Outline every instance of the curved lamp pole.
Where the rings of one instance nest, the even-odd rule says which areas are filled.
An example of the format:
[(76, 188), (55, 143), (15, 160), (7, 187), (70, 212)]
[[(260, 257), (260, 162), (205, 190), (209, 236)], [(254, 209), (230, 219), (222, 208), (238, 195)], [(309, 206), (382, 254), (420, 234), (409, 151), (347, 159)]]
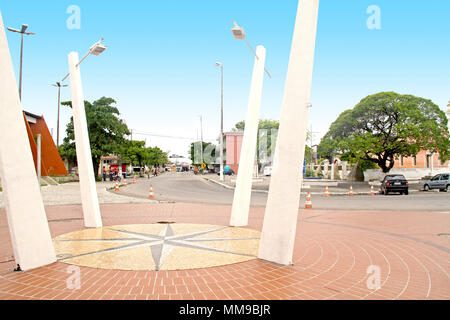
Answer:
[(79, 177), (80, 181), (81, 199), (83, 211), (84, 223), (85, 227), (90, 227), (97, 228), (102, 227), (101, 215), (96, 187), (95, 180), (95, 175), (92, 162), (92, 154), (90, 144), (82, 87), (80, 68), (79, 66), (82, 61), (90, 55), (100, 55), (107, 47), (101, 44), (102, 39), (92, 46), (87, 54), (80, 60), (76, 51), (69, 54), (69, 73), (61, 82), (65, 80), (70, 74), (70, 82), (72, 102), (75, 142)]

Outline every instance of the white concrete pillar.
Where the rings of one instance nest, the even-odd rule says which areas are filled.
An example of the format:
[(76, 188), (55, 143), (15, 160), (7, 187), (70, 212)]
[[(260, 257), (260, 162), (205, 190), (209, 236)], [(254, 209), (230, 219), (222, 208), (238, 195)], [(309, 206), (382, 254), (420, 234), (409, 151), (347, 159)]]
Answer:
[(69, 54), (69, 66), (71, 90), (73, 114), (74, 129), (76, 149), (78, 168), (78, 172), (80, 181), (81, 197), (84, 219), (84, 223), (85, 227), (90, 227), (97, 228), (102, 227), (102, 222), (97, 193), (94, 173), (92, 161), (90, 144), (87, 126), (86, 114), (84, 104), (81, 80), (80, 67), (75, 66), (79, 63), (78, 53), (73, 52)]
[(0, 12), (0, 173), (11, 240), (16, 263), (25, 271), (46, 265), (55, 262), (56, 258), (39, 186), (23, 115), (9, 50), (2, 18)]
[(239, 166), (235, 189), (230, 222), (230, 226), (246, 226), (248, 223), (248, 218), (250, 206), (252, 181), (256, 151), (259, 119), (264, 73), (266, 51), (263, 46), (258, 46), (256, 50), (257, 58), (255, 56), (255, 62), (254, 66), (250, 93), (244, 134), (240, 156)]
[(293, 254), (302, 181), (302, 171), (306, 139), (308, 111), (310, 104), (310, 97), (313, 67), (316, 33), (319, 0), (300, 0), (298, 9), (286, 82), (277, 144), (275, 154), (274, 164), (269, 191), (261, 237), (258, 258), (285, 265), (292, 264)]

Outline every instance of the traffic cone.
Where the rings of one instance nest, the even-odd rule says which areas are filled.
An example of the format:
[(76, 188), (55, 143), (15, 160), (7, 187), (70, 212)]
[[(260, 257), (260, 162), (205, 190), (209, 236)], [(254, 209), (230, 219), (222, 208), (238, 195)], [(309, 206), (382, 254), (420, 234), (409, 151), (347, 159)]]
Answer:
[(116, 181), (115, 187), (115, 191), (119, 191), (119, 183)]
[(374, 188), (372, 184), (371, 186), (371, 189), (370, 196), (375, 196)]
[(324, 196), (326, 197), (330, 197), (330, 195), (329, 190), (327, 185), (326, 187)]
[(312, 204), (310, 192), (309, 190), (307, 193), (305, 205), (305, 209), (312, 209)]
[(136, 184), (136, 177), (134, 174), (133, 179), (133, 184)]
[(352, 184), (350, 187), (349, 196), (354, 196), (353, 191)]
[(150, 199), (154, 199), (154, 195), (152, 185), (150, 187), (149, 197)]

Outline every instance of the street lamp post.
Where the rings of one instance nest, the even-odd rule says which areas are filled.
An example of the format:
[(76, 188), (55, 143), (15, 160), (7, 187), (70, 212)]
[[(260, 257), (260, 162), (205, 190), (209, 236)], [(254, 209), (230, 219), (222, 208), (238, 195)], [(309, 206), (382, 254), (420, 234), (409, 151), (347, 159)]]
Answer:
[(220, 67), (221, 73), (221, 121), (220, 140), (220, 181), (224, 181), (224, 170), (223, 165), (224, 161), (223, 152), (223, 64), (217, 61), (216, 66)]
[(90, 55), (99, 55), (107, 48), (102, 44), (103, 38), (92, 46), (87, 54), (80, 60), (76, 51), (69, 54), (69, 73), (63, 78), (62, 83), (70, 74), (70, 80), (72, 103), (75, 142), (81, 193), (81, 199), (83, 211), (84, 223), (85, 227), (92, 227), (97, 228), (102, 227), (101, 215), (96, 187), (95, 180), (95, 176), (92, 163), (92, 154), (90, 144), (82, 87), (80, 68), (80, 63)]
[(57, 148), (59, 148), (59, 131), (60, 113), (60, 95), (61, 87), (66, 87), (69, 85), (63, 85), (59, 82), (57, 82), (52, 86), (58, 87), (58, 106), (57, 111), (58, 109), (57, 116)]
[(8, 27), (7, 29), (12, 32), (19, 33), (21, 34), (21, 44), (20, 59), (20, 63), (19, 82), (19, 97), (21, 101), (22, 85), (22, 75), (23, 55), (23, 36), (26, 35), (33, 35), (36, 33), (30, 32), (26, 32), (28, 25), (22, 24), (21, 30), (19, 30), (11, 28)]
[(264, 74), (264, 70), (270, 78), (270, 74), (265, 67), (266, 49), (262, 46), (258, 46), (255, 52), (245, 37), (245, 33), (242, 27), (240, 27), (233, 21), (234, 26), (231, 30), (235, 39), (244, 40), (247, 44), (255, 56), (254, 66), (248, 104), (247, 114), (245, 122), (245, 129), (241, 148), (238, 173), (237, 172), (236, 184), (233, 201), (230, 221), (230, 225), (236, 227), (248, 225), (248, 218), (250, 206), (252, 182), (256, 152), (258, 128), (259, 117), (261, 102)]

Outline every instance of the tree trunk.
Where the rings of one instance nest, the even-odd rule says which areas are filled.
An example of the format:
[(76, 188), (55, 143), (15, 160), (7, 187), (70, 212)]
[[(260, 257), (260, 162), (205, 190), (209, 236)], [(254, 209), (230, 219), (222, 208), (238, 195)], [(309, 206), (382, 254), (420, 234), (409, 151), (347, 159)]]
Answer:
[(98, 173), (100, 164), (100, 160), (95, 157), (92, 157), (92, 160), (94, 172), (94, 176), (96, 180), (97, 180), (99, 176)]

